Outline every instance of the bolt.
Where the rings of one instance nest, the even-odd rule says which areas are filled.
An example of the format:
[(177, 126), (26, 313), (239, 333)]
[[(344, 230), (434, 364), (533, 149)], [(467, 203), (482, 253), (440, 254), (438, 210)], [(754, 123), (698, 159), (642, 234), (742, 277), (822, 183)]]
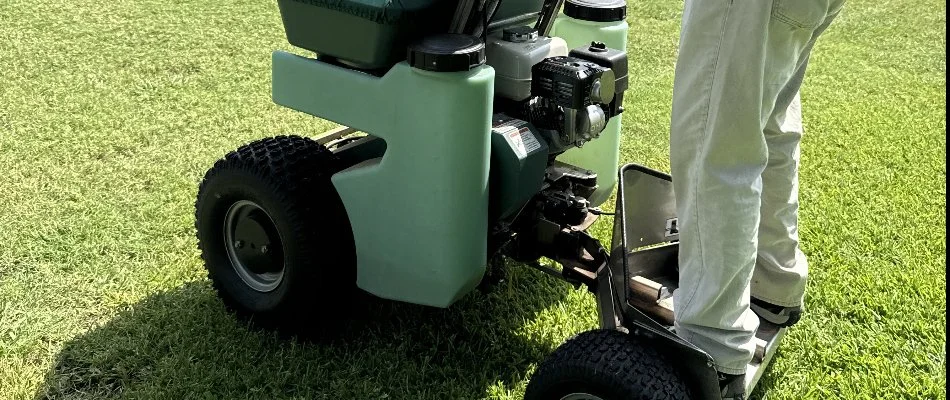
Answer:
[(240, 249), (244, 247), (244, 242), (240, 240), (236, 240), (233, 245), (236, 249)]
[(264, 246), (261, 246), (260, 250), (262, 254), (267, 254), (269, 251), (269, 249), (267, 245), (262, 245)]

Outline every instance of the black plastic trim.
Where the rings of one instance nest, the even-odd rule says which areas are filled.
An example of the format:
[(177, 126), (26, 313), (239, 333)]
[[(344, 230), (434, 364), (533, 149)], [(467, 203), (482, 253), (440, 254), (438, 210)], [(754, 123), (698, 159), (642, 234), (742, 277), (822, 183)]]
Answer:
[(621, 21), (626, 18), (626, 0), (566, 0), (563, 11), (565, 15), (576, 19), (595, 22), (612, 22)]
[(438, 72), (453, 72), (468, 71), (485, 63), (486, 62), (484, 42), (479, 38), (471, 35), (459, 34), (440, 34), (426, 37), (410, 46), (408, 50), (408, 62), (412, 67), (424, 70)]

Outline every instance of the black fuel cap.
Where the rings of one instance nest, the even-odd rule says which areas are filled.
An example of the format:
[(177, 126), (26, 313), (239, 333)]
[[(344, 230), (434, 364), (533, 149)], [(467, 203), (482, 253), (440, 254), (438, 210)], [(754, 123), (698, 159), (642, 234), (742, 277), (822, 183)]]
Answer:
[(564, 5), (563, 12), (569, 17), (581, 20), (596, 22), (612, 22), (621, 21), (626, 18), (626, 0), (567, 0)]
[(467, 71), (484, 64), (486, 60), (485, 55), (485, 45), (481, 39), (472, 35), (458, 34), (439, 34), (426, 37), (411, 45), (408, 50), (408, 62), (412, 67), (428, 71), (443, 72), (452, 72)]

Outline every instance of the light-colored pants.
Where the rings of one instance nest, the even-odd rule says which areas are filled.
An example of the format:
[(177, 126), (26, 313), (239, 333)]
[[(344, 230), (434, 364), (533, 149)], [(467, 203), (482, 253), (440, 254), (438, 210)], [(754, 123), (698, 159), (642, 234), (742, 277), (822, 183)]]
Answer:
[(711, 355), (719, 372), (734, 374), (744, 373), (754, 351), (753, 337), (760, 321), (750, 309), (750, 295), (780, 306), (802, 305), (807, 274), (807, 262), (800, 248), (797, 228), (799, 147), (802, 131), (799, 91), (811, 50), (817, 38), (842, 8), (843, 0), (686, 0), (674, 81), (671, 135), (671, 165), (680, 229), (679, 288), (674, 295), (675, 332)]

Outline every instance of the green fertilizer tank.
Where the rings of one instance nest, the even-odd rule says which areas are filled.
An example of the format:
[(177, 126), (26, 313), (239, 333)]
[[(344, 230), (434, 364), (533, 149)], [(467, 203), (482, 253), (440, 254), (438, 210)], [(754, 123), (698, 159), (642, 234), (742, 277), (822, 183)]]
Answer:
[[(626, 51), (628, 26), (626, 19), (626, 2), (622, 0), (566, 0), (562, 14), (558, 16), (553, 25), (552, 36), (562, 37), (571, 49), (590, 45), (593, 40), (605, 43), (608, 47)], [(558, 160), (594, 171), (597, 175), (599, 187), (590, 198), (592, 205), (599, 206), (608, 199), (616, 184), (618, 166), (622, 114), (611, 119), (599, 137), (580, 148), (571, 149), (559, 156)]]

